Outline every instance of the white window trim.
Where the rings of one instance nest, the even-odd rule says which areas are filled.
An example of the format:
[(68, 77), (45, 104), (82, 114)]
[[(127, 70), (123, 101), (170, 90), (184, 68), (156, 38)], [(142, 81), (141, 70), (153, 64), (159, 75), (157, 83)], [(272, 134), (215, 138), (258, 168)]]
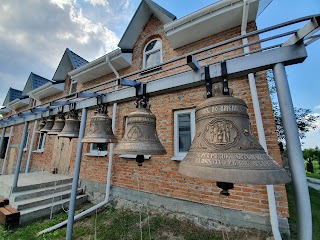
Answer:
[(99, 152), (98, 150), (94, 150), (93, 147), (93, 143), (90, 143), (90, 152), (85, 154), (85, 156), (94, 156), (105, 157), (108, 153), (108, 151), (101, 151)]
[(187, 110), (182, 110), (174, 111), (174, 156), (170, 159), (173, 160), (181, 161), (184, 159), (188, 152), (179, 152), (179, 138), (178, 119), (178, 115), (189, 113), (190, 113), (190, 118), (191, 142), (193, 141), (195, 134), (195, 109), (185, 109)]
[(72, 87), (73, 85), (77, 85), (79, 83), (76, 81), (71, 81), (69, 92), (69, 94), (75, 93), (77, 91), (73, 92), (72, 91)]
[[(44, 152), (44, 148), (46, 139), (46, 135), (47, 135), (44, 131), (42, 134), (41, 132), (38, 140), (37, 149), (38, 150), (32, 151), (36, 153), (40, 153)], [(43, 133), (43, 140), (41, 144), (40, 149), (39, 146), (41, 138), (41, 136)]]
[(31, 132), (27, 131), (26, 141), (25, 146), (23, 149), (24, 152), (26, 152), (28, 148), (29, 135), (30, 133)]
[(159, 38), (155, 38), (151, 40), (145, 45), (143, 52), (143, 69), (146, 69), (153, 68), (158, 65), (147, 67), (146, 66), (146, 53), (148, 54), (158, 51), (156, 50), (150, 50), (147, 52), (145, 51), (147, 46), (153, 41), (157, 40), (160, 41), (161, 45), (160, 50), (160, 65), (163, 61), (162, 48), (162, 40)]

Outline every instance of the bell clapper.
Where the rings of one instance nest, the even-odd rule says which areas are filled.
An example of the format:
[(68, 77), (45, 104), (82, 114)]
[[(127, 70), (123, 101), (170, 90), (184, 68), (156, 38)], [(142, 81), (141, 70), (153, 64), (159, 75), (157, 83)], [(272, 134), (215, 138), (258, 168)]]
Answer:
[(138, 164), (138, 166), (142, 166), (142, 164), (144, 161), (144, 155), (137, 155), (136, 157), (136, 161)]
[(217, 186), (223, 190), (220, 191), (220, 195), (221, 194), (225, 196), (230, 196), (229, 190), (234, 188), (234, 184), (233, 183), (225, 182), (217, 182)]

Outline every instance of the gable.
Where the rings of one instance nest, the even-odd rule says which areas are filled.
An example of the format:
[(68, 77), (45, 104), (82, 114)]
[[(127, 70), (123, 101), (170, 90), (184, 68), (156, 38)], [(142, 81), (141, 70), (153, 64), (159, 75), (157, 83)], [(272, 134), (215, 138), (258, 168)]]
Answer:
[(157, 4), (150, 0), (143, 0), (140, 4), (129, 24), (127, 28), (118, 45), (122, 50), (127, 51), (132, 51), (133, 47), (142, 31), (145, 25), (153, 14), (157, 19), (158, 19), (165, 24), (169, 23), (175, 20), (176, 18), (175, 16)]
[(49, 82), (53, 82), (52, 81), (42, 77), (38, 75), (31, 72), (28, 79), (26, 84), (22, 92), (22, 96), (27, 96), (29, 92)]
[(9, 103), (14, 100), (18, 98), (21, 98), (22, 94), (22, 91), (16, 89), (10, 88), (9, 88), (8, 92), (4, 101), (3, 106), (7, 105)]

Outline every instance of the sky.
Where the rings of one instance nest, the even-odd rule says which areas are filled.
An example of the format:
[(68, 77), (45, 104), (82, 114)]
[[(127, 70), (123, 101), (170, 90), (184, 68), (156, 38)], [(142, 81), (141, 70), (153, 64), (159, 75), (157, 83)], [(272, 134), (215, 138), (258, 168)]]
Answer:
[[(3, 102), (10, 86), (22, 91), (31, 71), (32, 72), (51, 80), (64, 52), (67, 47), (87, 60), (91, 61), (115, 49), (141, 0), (22, 0), (1, 0), (0, 7), (0, 106)], [(308, 57), (303, 63), (286, 67), (287, 74), (294, 105), (295, 107), (310, 108), (314, 114), (320, 116), (320, 79), (318, 70), (320, 66), (320, 40), (307, 47)], [(260, 29), (308, 15), (320, 14), (320, 0), (273, 0), (269, 5), (257, 18), (257, 24)], [(153, 0), (179, 18), (215, 2), (215, 0), (176, 0), (172, 1), (164, 0)], [(302, 148), (312, 148), (316, 146), (320, 147), (320, 119), (316, 123), (319, 128), (308, 133)], [(305, 23), (296, 26), (293, 30), (300, 27)], [(261, 0), (263, 4), (270, 0)]]

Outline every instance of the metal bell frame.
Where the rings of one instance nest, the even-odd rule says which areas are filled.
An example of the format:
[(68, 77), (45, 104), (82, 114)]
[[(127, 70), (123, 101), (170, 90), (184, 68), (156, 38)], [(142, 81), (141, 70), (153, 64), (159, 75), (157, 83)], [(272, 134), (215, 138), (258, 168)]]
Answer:
[(217, 181), (217, 186), (222, 189), (221, 194), (228, 196), (230, 195), (228, 191), (234, 187), (234, 183), (239, 183), (265, 185), (284, 183), (291, 181), (285, 170), (268, 155), (266, 153), (258, 141), (252, 133), (249, 118), (247, 111), (247, 106), (243, 100), (234, 97), (230, 95), (226, 73), (226, 66), (222, 63), (223, 79), (223, 84), (219, 83), (215, 84), (215, 96), (213, 96), (212, 87), (212, 79), (210, 79), (209, 68), (205, 67), (205, 73), (207, 96), (207, 100), (197, 106), (196, 113), (196, 135), (186, 156), (179, 166), (178, 172), (183, 175)]
[(117, 139), (114, 135), (112, 129), (112, 121), (110, 117), (108, 116), (107, 105), (102, 102), (103, 95), (99, 95), (98, 97), (97, 95), (97, 109), (92, 118), (91, 116), (90, 123), (90, 127), (89, 131), (86, 136), (82, 139), (82, 143), (95, 143), (98, 145), (98, 149), (101, 149), (103, 143), (116, 143)]

